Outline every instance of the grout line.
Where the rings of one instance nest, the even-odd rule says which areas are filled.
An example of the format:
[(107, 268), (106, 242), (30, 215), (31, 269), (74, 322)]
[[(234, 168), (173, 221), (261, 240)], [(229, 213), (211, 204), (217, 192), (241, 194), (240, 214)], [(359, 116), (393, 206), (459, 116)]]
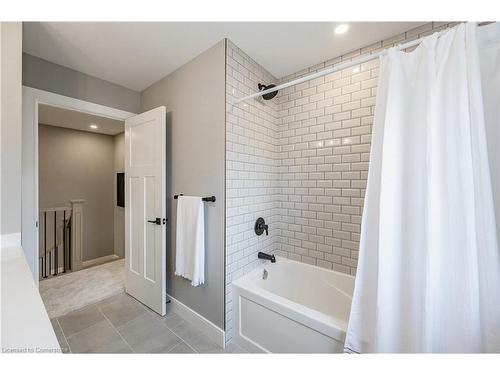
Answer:
[(89, 329), (95, 326), (100, 323), (102, 322), (100, 321), (97, 322), (92, 324), (87, 327), (84, 328), (78, 331), (71, 334), (72, 335), (64, 336), (68, 339), (70, 339), (76, 335)]
[(200, 354), (192, 347), (186, 342), (185, 341), (181, 339), (181, 342), (180, 342), (172, 347), (167, 354), (175, 354), (177, 353), (172, 353), (172, 350), (182, 344), (186, 345), (187, 346), (191, 349), (192, 349), (194, 353), (185, 353), (188, 354)]
[[(143, 314), (137, 317), (126, 323), (127, 324), (134, 321), (147, 314), (149, 316), (158, 321), (167, 329), (177, 337), (182, 341), (171, 348), (172, 349), (182, 343), (183, 343), (193, 350), (196, 354), (198, 351), (185, 340), (177, 334), (168, 326), (167, 326), (166, 322), (162, 319), (163, 317), (158, 315), (157, 313), (150, 309), (146, 306), (141, 304), (145, 311), (145, 314)], [(187, 323), (184, 319), (180, 318), (183, 320), (172, 328), (174, 328), (185, 322)], [(105, 315), (104, 312), (103, 315)]]
[(111, 326), (116, 332), (122, 340), (123, 340), (133, 353), (135, 353), (134, 349), (131, 346), (125, 339), (118, 330), (112, 323), (100, 308), (101, 307), (96, 306), (99, 312), (103, 315), (105, 319)]
[[(183, 343), (193, 350), (196, 354), (197, 353), (199, 352), (185, 340), (177, 334), (169, 327), (167, 326), (165, 321), (162, 319), (163, 317), (158, 315), (157, 313), (143, 305), (143, 307), (146, 311), (147, 312), (145, 313), (150, 316), (153, 315), (152, 318), (158, 321), (167, 329), (177, 337), (181, 340), (181, 342), (173, 346), (170, 350), (179, 345)], [(174, 328), (185, 322), (185, 320), (181, 318), (182, 322), (179, 323), (172, 328)], [(131, 322), (141, 317), (146, 314), (142, 314), (138, 317), (130, 321)], [(129, 322), (125, 323), (128, 324)]]
[[(151, 316), (154, 319), (158, 321), (167, 329), (182, 341), (175, 345), (169, 350), (171, 350), (182, 343), (183, 343), (193, 350), (196, 354), (198, 351), (186, 341), (172, 330), (171, 328), (167, 326), (165, 322), (163, 321), (162, 316), (160, 316), (155, 312), (144, 305), (131, 296), (128, 296), (138, 302), (141, 306), (145, 312), (137, 317), (124, 324), (124, 326), (140, 318), (145, 315)], [(135, 352), (129, 344), (123, 337), (120, 333), (117, 327), (116, 328), (110, 320), (107, 317), (103, 311), (101, 311), (99, 307), (97, 307), (102, 314), (109, 322), (118, 333), (120, 336), (132, 350), (135, 354)], [(174, 326), (174, 328), (181, 324), (182, 322)]]
[(182, 341), (172, 347), (169, 351), (168, 353), (171, 353), (172, 350), (177, 347), (183, 343), (185, 342)]
[[(130, 320), (123, 324), (118, 327), (114, 325), (110, 320), (110, 322), (116, 330), (118, 330), (133, 323), (134, 322), (147, 315), (148, 315), (146, 311), (138, 316)], [(105, 315), (104, 312), (103, 314)], [(107, 318), (106, 315), (105, 317)]]
[(55, 319), (60, 330), (62, 335), (63, 335), (64, 341), (66, 342), (67, 348), (69, 351), (69, 353), (72, 353), (69, 343), (63, 330), (62, 327), (59, 322), (58, 318), (55, 318)]
[[(175, 332), (165, 324), (165, 327), (169, 330), (176, 336), (185, 344), (192, 349), (195, 353), (199, 353), (196, 349), (185, 340), (181, 337)], [(174, 328), (182, 324), (182, 322), (180, 323), (174, 327)], [(176, 345), (176, 346), (180, 344), (180, 343)]]

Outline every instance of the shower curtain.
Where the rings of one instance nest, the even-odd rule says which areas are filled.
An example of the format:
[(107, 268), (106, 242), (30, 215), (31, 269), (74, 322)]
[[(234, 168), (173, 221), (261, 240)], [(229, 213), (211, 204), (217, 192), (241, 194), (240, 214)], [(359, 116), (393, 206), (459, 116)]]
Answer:
[(491, 177), (492, 182), (497, 231), (500, 240), (500, 23), (496, 22), (482, 27), (478, 29), (478, 38), (482, 85), (487, 142)]
[(427, 38), (410, 54), (391, 48), (381, 61), (368, 181), (362, 222), (359, 263), (345, 345), (345, 352), (500, 352), (500, 261), (487, 150), (476, 24), (460, 24), (439, 37), (435, 34)]

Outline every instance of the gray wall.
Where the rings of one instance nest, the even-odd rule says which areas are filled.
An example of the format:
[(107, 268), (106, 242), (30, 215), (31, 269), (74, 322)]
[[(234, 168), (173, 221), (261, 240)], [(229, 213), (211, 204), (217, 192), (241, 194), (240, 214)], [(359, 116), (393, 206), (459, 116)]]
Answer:
[(124, 133), (114, 136), (114, 200), (114, 253), (120, 257), (125, 257), (125, 245), (124, 241), (125, 235), (124, 231), (125, 229), (125, 208), (117, 206), (116, 187), (116, 173), (124, 172)]
[(139, 113), (140, 103), (140, 93), (129, 89), (80, 72), (39, 58), (25, 53), (22, 54), (22, 77), (23, 85), (91, 102), (135, 113)]
[(1, 203), (0, 234), (21, 233), (21, 162), (22, 128), (22, 99), (21, 76), (22, 34), (22, 27), (20, 22), (0, 22), (1, 48), (1, 125)]
[(105, 135), (39, 124), (39, 208), (69, 206), (69, 200), (82, 198), (86, 200), (83, 206), (84, 210), (84, 234), (83, 261), (113, 254), (114, 210), (114, 136)]
[[(169, 217), (167, 233), (168, 246), (167, 251), (167, 287), (168, 293), (218, 326), (224, 328), (224, 209), (225, 127), (225, 40), (211, 48), (160, 81), (143, 91), (141, 95), (141, 110), (145, 111), (164, 104), (167, 109), (167, 213)], [(196, 288), (191, 286), (189, 281), (174, 275), (175, 248), (176, 202), (172, 196), (178, 193), (183, 193), (187, 195), (214, 195), (218, 198), (216, 203), (205, 203), (205, 223), (206, 247), (205, 284)]]

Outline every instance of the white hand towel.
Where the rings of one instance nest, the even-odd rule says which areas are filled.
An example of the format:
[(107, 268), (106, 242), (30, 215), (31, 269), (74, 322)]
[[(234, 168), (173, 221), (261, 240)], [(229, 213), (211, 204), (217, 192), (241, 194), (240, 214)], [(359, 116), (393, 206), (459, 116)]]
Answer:
[(201, 197), (178, 196), (177, 213), (176, 242), (176, 251), (175, 274), (191, 280), (191, 286), (197, 286), (204, 283), (205, 238), (204, 231), (204, 206)]

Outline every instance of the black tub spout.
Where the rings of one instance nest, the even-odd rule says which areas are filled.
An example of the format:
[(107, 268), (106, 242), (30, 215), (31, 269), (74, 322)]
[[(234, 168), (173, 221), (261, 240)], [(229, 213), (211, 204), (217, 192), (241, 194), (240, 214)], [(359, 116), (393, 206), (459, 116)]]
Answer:
[(267, 254), (267, 253), (259, 252), (258, 254), (258, 258), (260, 259), (264, 259), (272, 261), (270, 262), (272, 263), (276, 263), (276, 259), (274, 255)]

